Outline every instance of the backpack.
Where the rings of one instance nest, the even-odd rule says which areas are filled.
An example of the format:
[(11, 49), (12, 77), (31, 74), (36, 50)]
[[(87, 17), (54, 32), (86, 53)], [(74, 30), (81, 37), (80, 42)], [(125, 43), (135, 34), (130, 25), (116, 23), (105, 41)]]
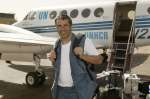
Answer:
[[(96, 81), (96, 74), (94, 73), (94, 68), (93, 68), (94, 66), (93, 66), (94, 64), (90, 64), (84, 61), (86, 67), (86, 70), (91, 80)], [(86, 39), (85, 35), (75, 35), (75, 39), (74, 39), (73, 43), (72, 43), (73, 45), (72, 46), (73, 46), (73, 49), (76, 47), (80, 46), (81, 41), (84, 40), (83, 43), (85, 43), (85, 39)], [(55, 53), (57, 50), (59, 44), (60, 44), (60, 40), (59, 40), (56, 42), (54, 50), (55, 50)], [(84, 44), (83, 44), (83, 47), (84, 47)], [(58, 58), (56, 57), (56, 58)], [(57, 53), (56, 53), (57, 54)], [(57, 56), (57, 55), (56, 55)], [(77, 56), (78, 57), (78, 56)]]

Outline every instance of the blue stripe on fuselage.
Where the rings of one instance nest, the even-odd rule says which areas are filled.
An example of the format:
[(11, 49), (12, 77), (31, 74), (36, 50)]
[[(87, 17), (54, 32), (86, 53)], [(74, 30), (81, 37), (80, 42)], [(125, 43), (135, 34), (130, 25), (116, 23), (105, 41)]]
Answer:
[[(106, 29), (110, 29), (114, 28), (111, 26), (113, 26), (112, 21), (103, 21), (99, 22), (95, 22), (81, 23), (77, 23), (73, 24), (72, 29), (74, 31), (79, 31), (94, 30), (99, 30)], [(56, 32), (56, 27), (53, 25), (49, 26), (36, 27), (28, 28), (24, 28), (27, 29), (36, 33), (51, 32)], [(149, 28), (150, 26), (150, 18), (146, 18), (148, 17), (144, 18), (137, 18), (135, 23), (135, 27), (138, 28), (142, 28), (146, 27)]]

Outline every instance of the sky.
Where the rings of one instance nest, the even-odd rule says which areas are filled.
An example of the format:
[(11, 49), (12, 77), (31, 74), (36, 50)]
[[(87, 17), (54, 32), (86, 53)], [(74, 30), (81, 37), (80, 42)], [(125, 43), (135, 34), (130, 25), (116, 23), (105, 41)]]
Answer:
[(89, 1), (90, 2), (95, 2), (99, 0), (0, 0), (1, 4), (0, 2), (0, 13), (13, 13), (15, 14), (15, 18), (18, 20), (22, 20), (27, 13), (28, 12), (33, 9), (43, 7), (48, 7), (58, 5), (56, 6), (63, 5), (79, 4), (84, 4), (84, 3)]

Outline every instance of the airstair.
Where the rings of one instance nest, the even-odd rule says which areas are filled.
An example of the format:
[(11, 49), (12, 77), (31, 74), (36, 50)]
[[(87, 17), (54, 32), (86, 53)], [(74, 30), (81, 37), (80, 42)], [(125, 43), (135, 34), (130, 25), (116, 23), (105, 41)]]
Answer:
[[(116, 15), (115, 13), (114, 20), (115, 20), (114, 22), (115, 26), (114, 24), (113, 39), (113, 43), (110, 49), (111, 49), (110, 54), (110, 58), (108, 64), (109, 71), (110, 70), (119, 70), (123, 75), (126, 72), (131, 72), (132, 58), (134, 52), (135, 42), (135, 16), (131, 17), (134, 19), (131, 19), (127, 18), (123, 13), (122, 15), (121, 10), (120, 12), (116, 10)], [(119, 10), (119, 6), (121, 9), (122, 5), (120, 7), (119, 3), (117, 7)], [(129, 13), (130, 11), (128, 10), (127, 12)], [(133, 8), (134, 10), (134, 7)], [(121, 17), (118, 17), (119, 16)]]
[[(111, 73), (110, 76), (110, 86), (112, 83), (112, 89), (118, 90), (118, 91), (122, 93), (120, 95), (121, 99), (123, 99), (136, 99), (134, 98), (133, 98), (132, 89), (128, 91), (130, 91), (130, 98), (129, 97), (127, 98), (126, 92), (127, 94), (128, 92), (126, 90), (126, 79), (124, 77), (126, 73), (131, 74), (132, 62), (135, 45), (135, 18), (134, 13), (131, 19), (122, 13), (123, 12), (118, 10), (115, 15), (114, 18), (115, 19), (114, 24), (113, 38), (113, 42), (110, 51), (110, 57), (108, 63), (107, 70), (110, 71), (116, 71), (118, 72)], [(137, 3), (132, 3), (134, 4), (128, 4), (133, 6), (133, 10), (130, 10), (133, 11), (134, 11), (135, 5)], [(119, 10), (119, 8), (123, 8), (123, 5), (119, 4), (120, 5), (116, 5)], [(125, 11), (126, 15), (128, 13), (129, 15), (130, 9), (128, 9), (126, 13)], [(119, 14), (122, 17), (118, 17)], [(131, 83), (132, 85), (132, 80)], [(111, 90), (111, 85), (110, 88)]]
[(132, 60), (131, 60), (133, 55), (134, 49), (134, 42), (130, 42), (130, 41), (126, 43), (122, 42), (124, 43), (117, 42), (113, 43), (113, 46), (111, 50), (111, 57), (109, 61), (109, 69), (112, 70), (118, 70), (122, 72), (124, 74), (126, 72), (131, 72), (131, 64)]
[[(127, 2), (121, 3), (117, 2), (115, 7), (113, 23), (113, 40), (111, 45), (110, 48), (109, 58), (108, 59), (107, 70), (99, 74), (97, 74), (97, 78), (98, 78), (103, 81), (104, 81), (105, 86), (104, 88), (100, 86), (99, 88), (100, 94), (97, 94), (97, 99), (112, 99), (110, 98), (117, 99), (137, 99), (135, 93), (138, 91), (134, 89), (133, 88), (133, 84), (135, 84), (134, 87), (138, 85), (136, 85), (138, 80), (136, 80), (136, 76), (135, 78), (131, 73), (132, 64), (135, 45), (135, 16), (136, 2)], [(130, 74), (128, 75), (126, 77), (126, 74)], [(106, 95), (104, 94), (105, 92), (106, 94)], [(128, 82), (127, 80), (128, 78)]]

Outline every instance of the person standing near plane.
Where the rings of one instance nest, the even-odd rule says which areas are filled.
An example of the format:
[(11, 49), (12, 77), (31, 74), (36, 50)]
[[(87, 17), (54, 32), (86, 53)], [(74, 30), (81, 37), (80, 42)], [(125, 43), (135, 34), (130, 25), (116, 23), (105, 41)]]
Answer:
[[(84, 47), (77, 47), (73, 48), (73, 43), (76, 37), (76, 35), (72, 33), (72, 21), (70, 17), (66, 15), (61, 15), (56, 18), (55, 23), (60, 39), (57, 41), (55, 49), (50, 52), (48, 57), (53, 64), (55, 69), (55, 75), (53, 84), (52, 89), (52, 95), (53, 95), (55, 99), (90, 99), (92, 98), (97, 85), (95, 81), (90, 79), (90, 78), (85, 68), (86, 66), (84, 62), (87, 62), (93, 64), (99, 64), (102, 62), (102, 58), (98, 53), (92, 42), (89, 39), (85, 38)], [(84, 40), (81, 40), (81, 44), (83, 41)]]

